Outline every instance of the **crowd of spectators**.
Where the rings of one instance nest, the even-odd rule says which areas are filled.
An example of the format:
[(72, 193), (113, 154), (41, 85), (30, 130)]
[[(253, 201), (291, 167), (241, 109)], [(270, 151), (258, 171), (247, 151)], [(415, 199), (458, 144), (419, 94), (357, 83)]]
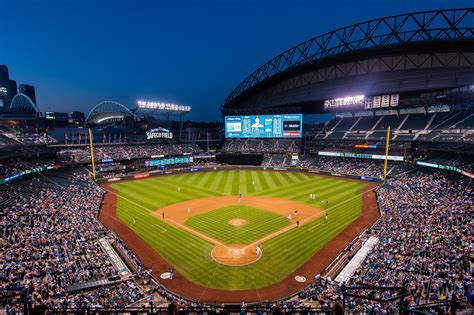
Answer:
[[(0, 191), (1, 228), (0, 239), (0, 290), (5, 291), (25, 292), (27, 301), (32, 305), (45, 305), (50, 308), (121, 308), (143, 299), (149, 293), (133, 280), (126, 280), (118, 285), (102, 287), (91, 291), (72, 294), (67, 291), (69, 285), (116, 276), (118, 272), (98, 243), (98, 239), (105, 236), (115, 238), (96, 218), (104, 192), (90, 180), (87, 172), (74, 167), (72, 171), (41, 176), (5, 184)], [(460, 299), (472, 291), (470, 261), (471, 215), (474, 203), (472, 183), (468, 178), (452, 172), (427, 169), (402, 174), (389, 180), (375, 191), (382, 215), (371, 231), (380, 240), (345, 285), (352, 286), (365, 285), (387, 287), (398, 286), (407, 288), (412, 296), (406, 301), (411, 305)], [(381, 176), (382, 161), (342, 158), (300, 156), (297, 166), (318, 168), (343, 174), (355, 174), (365, 176)], [(317, 275), (314, 283), (289, 300), (282, 302), (282, 307), (287, 309), (300, 308), (309, 302), (321, 307), (329, 307), (342, 299), (341, 285), (329, 279)], [(349, 298), (346, 305), (353, 312), (389, 312), (395, 309), (396, 305)], [(138, 277), (148, 273), (133, 252), (118, 239), (113, 245), (134, 265)], [(151, 290), (167, 301), (174, 301), (180, 308), (195, 307), (201, 304), (179, 298), (158, 285)], [(283, 165), (291, 160), (291, 154), (265, 155), (264, 165)], [(15, 297), (7, 303), (7, 310), (13, 313), (22, 307)], [(0, 169), (7, 172), (14, 166), (2, 165)], [(453, 161), (451, 165), (468, 165), (465, 161), (459, 162)], [(380, 297), (387, 297), (392, 293), (380, 293)], [(188, 145), (177, 150), (187, 150)]]
[(17, 174), (23, 171), (30, 170), (41, 167), (45, 167), (53, 165), (54, 161), (51, 159), (46, 159), (37, 158), (28, 160), (22, 159), (10, 159), (0, 162), (0, 178), (3, 178)]
[(20, 172), (21, 172), (21, 169), (16, 165), (12, 165), (12, 166), (4, 164), (0, 164), (0, 178), (3, 178), (11, 176)]
[[(293, 159), (291, 154), (265, 154), (261, 165), (269, 167), (293, 167), (313, 169), (340, 174), (373, 177), (379, 178), (383, 176), (383, 160), (378, 160), (363, 159), (330, 157), (310, 155), (299, 155), (297, 159)], [(391, 174), (395, 174), (405, 169), (400, 163), (389, 162), (387, 172), (388, 170)]]
[(8, 136), (4, 134), (0, 133), (0, 147), (16, 146), (20, 145), (20, 142), (15, 139), (16, 138), (12, 136)]
[(291, 155), (279, 154), (265, 154), (263, 160), (261, 164), (261, 166), (274, 167), (282, 167), (289, 166), (289, 163), (287, 163), (287, 160), (291, 160)]
[[(106, 305), (116, 308), (121, 307), (143, 296), (142, 291), (129, 281), (117, 286), (104, 288), (77, 295), (68, 294), (67, 288), (74, 284), (116, 276), (118, 272), (98, 243), (98, 239), (110, 233), (97, 219), (97, 213), (102, 199), (103, 191), (91, 181), (82, 179), (88, 175), (82, 174), (72, 177), (67, 174), (61, 175), (57, 173), (49, 180), (34, 178), (18, 182), (5, 184), (0, 192), (0, 206), (2, 211), (0, 249), (0, 289), (4, 292), (23, 292), (25, 301), (33, 307), (44, 304), (49, 306), (62, 305), (76, 306), (81, 303), (89, 307)], [(13, 310), (22, 307), (17, 299), (13, 298), (8, 301), (7, 309)]]
[(18, 146), (25, 145), (42, 145), (46, 144), (57, 143), (57, 140), (51, 137), (46, 134), (37, 133), (36, 129), (14, 130), (10, 128), (4, 126), (0, 126), (0, 147)]
[[(383, 176), (383, 161), (375, 160), (364, 159), (346, 158), (336, 158), (332, 157), (318, 156), (318, 169), (334, 173), (376, 177), (379, 178)], [(392, 163), (390, 161), (387, 168), (390, 168)]]
[(84, 292), (72, 295), (67, 295), (58, 299), (58, 300), (49, 302), (48, 308), (53, 310), (70, 309), (81, 309), (85, 308), (92, 309), (104, 309), (108, 310), (124, 308), (134, 303), (138, 300), (144, 298), (145, 294), (142, 288), (138, 284), (133, 281), (125, 281), (115, 285), (101, 287), (95, 290)]
[(447, 172), (427, 172), (404, 174), (392, 180), (378, 190), (379, 206), (384, 215), (375, 227), (380, 232), (379, 236), (381, 241), (364, 263), (354, 279), (354, 283), (366, 283), (384, 286), (397, 285), (407, 285), (416, 299), (427, 300), (447, 300), (454, 294), (461, 298), (470, 289), (471, 282), (469, 260), (471, 212), (474, 204), (474, 193), (469, 181), (463, 176)]
[[(156, 143), (152, 144), (142, 144), (102, 145), (94, 145), (94, 153), (95, 159), (99, 161), (108, 159), (117, 160), (128, 160), (142, 158), (150, 158), (151, 156), (166, 155), (181, 155), (186, 153), (195, 154), (199, 154), (204, 151), (195, 143), (177, 144), (171, 144)], [(91, 161), (90, 151), (88, 146), (77, 146), (75, 147), (62, 148), (57, 154), (60, 161), (66, 163), (86, 163)]]
[(462, 170), (473, 173), (474, 171), (474, 162), (470, 159), (458, 157), (456, 159), (452, 159), (441, 161), (438, 163), (444, 165), (453, 166), (461, 169)]
[(226, 140), (221, 149), (222, 152), (233, 153), (296, 153), (300, 151), (301, 144), (299, 140), (275, 139), (229, 139)]
[[(377, 197), (383, 217), (374, 225), (373, 231), (380, 240), (346, 285), (353, 286), (405, 287), (412, 295), (407, 300), (408, 305), (457, 300), (462, 300), (467, 292), (472, 292), (472, 280), (470, 266), (471, 216), (474, 203), (474, 193), (469, 179), (460, 175), (441, 171), (420, 171), (413, 174), (403, 174), (389, 181), (377, 190)], [(297, 297), (289, 301), (296, 305), (305, 301), (319, 301), (322, 305), (342, 298), (340, 284), (318, 276), (312, 285), (299, 293)], [(394, 306), (360, 299), (348, 299), (348, 308), (354, 312), (380, 312)]]

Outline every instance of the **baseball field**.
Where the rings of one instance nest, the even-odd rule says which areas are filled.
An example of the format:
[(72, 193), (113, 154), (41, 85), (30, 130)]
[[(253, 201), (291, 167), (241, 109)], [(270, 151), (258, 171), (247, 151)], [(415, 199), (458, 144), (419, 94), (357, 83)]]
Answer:
[(362, 193), (367, 185), (361, 182), (289, 172), (236, 171), (200, 172), (166, 176), (110, 184), (106, 187), (115, 197), (115, 215), (142, 240), (165, 260), (179, 274), (192, 283), (202, 287), (223, 290), (250, 290), (269, 286), (286, 278), (306, 262), (361, 215), (362, 205)]

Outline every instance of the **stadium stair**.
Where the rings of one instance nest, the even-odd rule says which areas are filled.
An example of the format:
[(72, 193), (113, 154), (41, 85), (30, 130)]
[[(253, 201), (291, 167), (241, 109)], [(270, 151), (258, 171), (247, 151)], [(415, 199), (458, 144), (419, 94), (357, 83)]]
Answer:
[(343, 139), (347, 139), (348, 138), (347, 136), (358, 123), (362, 118), (363, 117), (359, 117), (346, 132), (343, 137)]
[(397, 130), (401, 130), (401, 129), (409, 117), (410, 116), (409, 114), (405, 116), (405, 117), (396, 130), (399, 131)]
[(457, 117), (465, 112), (461, 111), (460, 112), (454, 113), (454, 114), (447, 117), (447, 119), (441, 122), (437, 125), (432, 128), (433, 130), (444, 129), (448, 129), (444, 127), (451, 121), (452, 122), (453, 120), (459, 118)]
[(425, 135), (429, 133), (431, 133), (430, 132), (429, 128), (436, 117), (437, 113), (434, 113), (423, 130), (421, 130), (415, 134), (415, 135), (413, 139), (415, 142), (420, 135)]
[(380, 117), (370, 130), (373, 131), (374, 131), (377, 126), (381, 121), (384, 117), (385, 116), (380, 116)]
[(456, 129), (456, 127), (465, 121), (466, 121), (471, 118), (474, 114), (470, 114), (470, 115), (459, 121), (455, 124), (448, 128), (451, 128)]

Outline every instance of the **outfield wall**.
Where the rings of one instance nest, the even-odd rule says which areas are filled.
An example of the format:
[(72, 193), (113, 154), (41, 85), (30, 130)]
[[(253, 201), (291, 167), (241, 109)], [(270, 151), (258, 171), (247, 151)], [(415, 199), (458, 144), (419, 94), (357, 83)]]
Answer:
[(372, 182), (384, 182), (379, 178), (346, 174), (341, 174), (318, 170), (313, 169), (290, 167), (275, 167), (253, 166), (242, 165), (240, 166), (226, 166), (204, 167), (198, 167), (174, 169), (160, 170), (140, 173), (118, 177), (98, 179), (96, 182), (100, 184), (110, 182), (115, 182), (123, 180), (142, 179), (152, 177), (175, 174), (180, 174), (192, 172), (224, 171), (241, 170), (264, 171), (274, 171), (297, 172), (303, 172), (349, 179)]

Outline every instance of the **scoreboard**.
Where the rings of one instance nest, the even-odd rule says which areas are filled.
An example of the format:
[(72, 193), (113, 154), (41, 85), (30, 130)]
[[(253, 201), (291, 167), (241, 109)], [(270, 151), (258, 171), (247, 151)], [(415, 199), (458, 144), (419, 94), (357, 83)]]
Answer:
[(225, 134), (226, 138), (301, 138), (302, 134), (302, 114), (284, 114), (280, 115), (260, 115), (238, 116), (225, 116)]

